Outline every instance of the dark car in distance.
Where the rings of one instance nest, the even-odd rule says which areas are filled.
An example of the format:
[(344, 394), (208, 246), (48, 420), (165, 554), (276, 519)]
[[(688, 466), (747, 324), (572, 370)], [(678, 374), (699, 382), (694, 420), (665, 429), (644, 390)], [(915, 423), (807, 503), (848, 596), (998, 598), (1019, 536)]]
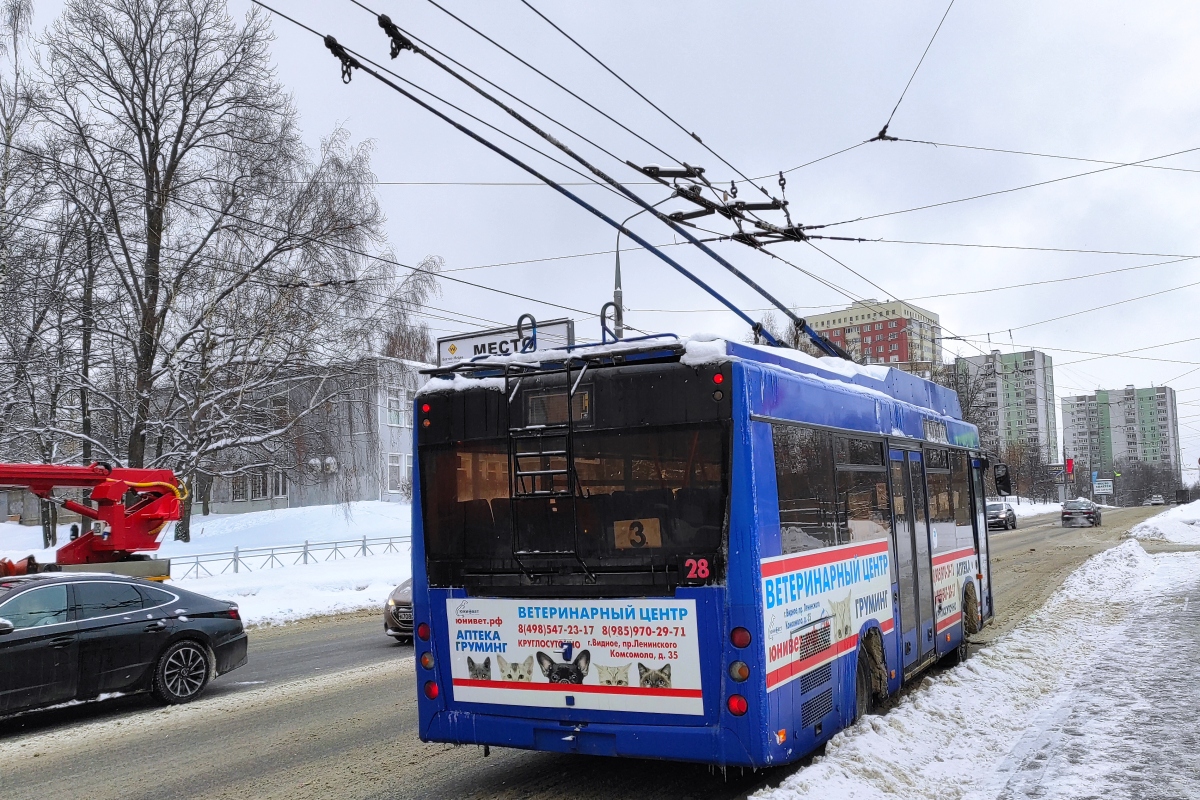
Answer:
[(1102, 517), (1100, 508), (1090, 500), (1078, 498), (1066, 502), (1063, 507), (1062, 516), (1062, 527), (1069, 527), (1087, 525), (1093, 527), (1101, 525)]
[(394, 638), (398, 642), (411, 642), (413, 637), (413, 619), (412, 580), (408, 579), (399, 585), (390, 595), (384, 607), (383, 613), (385, 634)]
[(1017, 520), (1015, 512), (1009, 503), (1001, 502), (989, 502), (986, 504), (987, 522), (988, 528), (994, 528), (998, 527), (1006, 530), (1011, 529), (1015, 530), (1017, 527)]
[(162, 702), (173, 704), (187, 702), (198, 696), (212, 678), (241, 666), (247, 662), (247, 639), (237, 605), (144, 580), (104, 574), (72, 573), (45, 573), (0, 579), (0, 717), (73, 700), (93, 700), (103, 695), (149, 692)]

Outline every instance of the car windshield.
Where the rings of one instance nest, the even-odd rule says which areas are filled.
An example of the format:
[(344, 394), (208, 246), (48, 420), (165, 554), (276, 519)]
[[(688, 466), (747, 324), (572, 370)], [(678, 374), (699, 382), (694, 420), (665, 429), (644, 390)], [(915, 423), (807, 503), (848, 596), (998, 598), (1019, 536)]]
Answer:
[(986, 505), (987, 511), (998, 511), (1002, 510), (1002, 505), (998, 503), (990, 503)]
[(1065, 508), (1075, 510), (1086, 509), (1090, 508), (1091, 504), (1089, 501), (1083, 500), (1076, 500), (1072, 501), (1069, 501), (1065, 504)]

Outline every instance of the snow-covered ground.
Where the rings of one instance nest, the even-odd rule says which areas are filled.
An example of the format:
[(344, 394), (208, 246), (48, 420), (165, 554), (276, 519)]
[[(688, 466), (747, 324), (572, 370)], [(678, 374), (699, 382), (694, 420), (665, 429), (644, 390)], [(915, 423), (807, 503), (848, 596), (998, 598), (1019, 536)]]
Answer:
[(411, 575), (411, 558), (406, 546), (401, 553), (352, 558), (250, 572), (228, 573), (198, 579), (176, 580), (169, 583), (191, 591), (237, 603), (246, 624), (279, 624), (309, 617), (367, 609), (382, 609), (390, 592)]
[(1200, 545), (1200, 500), (1186, 505), (1172, 507), (1132, 528), (1127, 535), (1136, 539), (1159, 540), (1182, 544)]
[[(192, 515), (191, 543), (174, 542), (172, 528), (165, 531), (159, 553), (166, 557), (232, 550), (235, 546), (243, 548), (302, 544), (305, 540), (318, 541), (346, 540), (364, 537), (407, 536), (411, 533), (411, 504), (374, 501), (364, 501), (340, 505), (303, 507), (234, 514)], [(0, 526), (0, 557), (21, 558), (32, 553), (41, 561), (54, 561), (54, 549), (42, 550), (41, 527), (2, 522)], [(69, 525), (59, 525), (59, 542), (63, 545), (69, 538)]]
[(927, 680), (888, 714), (866, 718), (833, 738), (823, 755), (778, 786), (755, 796), (764, 800), (917, 798), (1053, 798), (1060, 800), (1091, 798), (1179, 798), (1200, 796), (1200, 773), (1194, 760), (1200, 729), (1190, 688), (1200, 676), (1200, 599), (1200, 553), (1146, 554), (1138, 543), (1129, 541), (1091, 559), (1027, 622), (959, 667)]
[[(370, 608), (381, 608), (391, 590), (412, 574), (408, 544), (397, 543), (398, 552), (248, 571), (172, 581), (183, 588), (238, 603), (247, 624), (278, 623), (313, 616)], [(302, 544), (306, 540), (317, 542), (394, 536), (407, 538), (411, 532), (411, 505), (367, 500), (343, 506), (322, 506), (222, 515), (192, 516), (192, 542), (175, 542), (167, 531), (159, 553), (183, 565), (188, 555), (261, 547)], [(41, 528), (0, 522), (0, 558), (18, 559), (31, 554), (44, 563), (54, 561), (54, 550), (41, 549)], [(59, 542), (68, 541), (69, 526), (60, 526)]]
[[(1003, 501), (1010, 504), (1018, 518), (1030, 517), (1047, 514), (1056, 514), (1061, 512), (1062, 506), (1059, 502), (1049, 503), (1035, 502), (1028, 498), (1020, 498), (1020, 504), (1016, 497), (1010, 497)], [(991, 499), (987, 502), (1000, 502), (995, 499)]]

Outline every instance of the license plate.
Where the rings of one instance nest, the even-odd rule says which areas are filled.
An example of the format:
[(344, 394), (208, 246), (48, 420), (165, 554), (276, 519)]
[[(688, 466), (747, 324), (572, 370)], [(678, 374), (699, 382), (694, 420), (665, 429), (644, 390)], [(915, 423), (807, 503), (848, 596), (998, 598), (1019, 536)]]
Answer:
[(413, 618), (413, 612), (409, 609), (402, 609), (398, 610), (396, 615), (398, 619), (402, 620), (411, 621)]

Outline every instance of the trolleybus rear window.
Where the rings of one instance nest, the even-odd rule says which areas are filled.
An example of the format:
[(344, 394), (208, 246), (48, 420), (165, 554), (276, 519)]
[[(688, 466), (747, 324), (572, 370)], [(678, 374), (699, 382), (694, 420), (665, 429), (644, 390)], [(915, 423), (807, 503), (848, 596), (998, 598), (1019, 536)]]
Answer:
[[(676, 563), (677, 556), (720, 552), (727, 504), (729, 448), (726, 424), (708, 423), (609, 430), (579, 430), (574, 435), (575, 496), (510, 497), (510, 459), (507, 439), (471, 441), (423, 448), (421, 473), (426, 553), (429, 562), (470, 562), (473, 571), (511, 570), (522, 553), (527, 559), (569, 554), (561, 559), (565, 567), (576, 563), (575, 552), (591, 564), (633, 567)], [(565, 468), (564, 455), (543, 456), (546, 471)]]

